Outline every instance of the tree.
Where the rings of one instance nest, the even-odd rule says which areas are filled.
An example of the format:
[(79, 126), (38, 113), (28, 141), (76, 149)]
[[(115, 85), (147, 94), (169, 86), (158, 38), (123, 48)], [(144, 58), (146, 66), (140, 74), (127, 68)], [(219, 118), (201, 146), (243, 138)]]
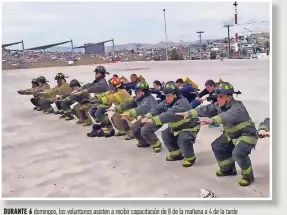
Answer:
[(176, 49), (172, 49), (171, 54), (171, 60), (179, 60), (179, 55)]
[(210, 58), (211, 60), (216, 59), (217, 54), (215, 53), (217, 52), (212, 51), (210, 54)]
[(265, 44), (265, 48), (267, 53), (267, 55), (269, 55), (270, 49), (270, 44), (268, 40)]

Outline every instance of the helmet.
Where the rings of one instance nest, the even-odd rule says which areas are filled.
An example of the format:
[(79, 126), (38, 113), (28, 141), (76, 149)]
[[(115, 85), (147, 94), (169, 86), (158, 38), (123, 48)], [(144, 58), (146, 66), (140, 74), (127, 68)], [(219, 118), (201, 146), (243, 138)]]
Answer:
[(216, 82), (215, 83), (216, 86), (220, 85), (219, 84), (224, 82), (220, 77), (219, 80)]
[(136, 84), (135, 89), (135, 91), (138, 91), (149, 90), (149, 86), (147, 82), (145, 81), (140, 81)]
[(215, 95), (223, 95), (234, 94), (234, 89), (232, 85), (230, 83), (226, 82), (220, 82), (222, 83), (218, 84), (215, 90)]
[(58, 73), (55, 78), (55, 80), (60, 80), (65, 79), (65, 75), (62, 73)]
[(119, 87), (123, 84), (123, 81), (118, 78), (113, 78), (110, 80), (110, 84), (114, 85), (117, 89)]
[(166, 83), (163, 88), (163, 92), (165, 95), (170, 94), (175, 94), (177, 93), (179, 89), (175, 82), (174, 81), (170, 81)]
[(78, 80), (74, 79), (72, 81), (71, 79), (69, 86), (71, 87), (69, 88), (77, 87), (75, 86), (81, 87), (81, 86)]
[(39, 85), (38, 80), (39, 79), (32, 79), (31, 83), (34, 84)]
[(104, 66), (97, 66), (95, 70), (94, 71), (94, 72), (99, 73), (102, 75), (105, 75), (106, 74), (106, 70)]
[(38, 82), (44, 83), (47, 82), (46, 78), (43, 76), (41, 76), (37, 78)]

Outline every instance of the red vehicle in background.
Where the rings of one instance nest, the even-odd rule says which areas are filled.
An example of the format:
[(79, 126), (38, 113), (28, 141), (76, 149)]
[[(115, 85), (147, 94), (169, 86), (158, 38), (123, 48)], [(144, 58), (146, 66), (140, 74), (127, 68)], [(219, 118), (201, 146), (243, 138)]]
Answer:
[(120, 56), (118, 56), (115, 58), (115, 62), (121, 62), (122, 60)]

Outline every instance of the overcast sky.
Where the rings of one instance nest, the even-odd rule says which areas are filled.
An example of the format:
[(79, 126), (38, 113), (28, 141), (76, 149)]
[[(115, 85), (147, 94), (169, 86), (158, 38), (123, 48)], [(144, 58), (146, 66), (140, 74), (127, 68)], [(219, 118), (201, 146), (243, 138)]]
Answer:
[[(38, 3), (34, 2), (26, 3), (17, 2), (13, 3), (2, 3), (2, 42), (7, 43), (24, 40), (26, 48), (41, 45), (73, 39), (75, 45), (81, 45), (88, 42), (98, 42), (109, 39), (114, 38), (116, 44), (124, 44), (136, 42), (143, 43), (157, 43), (165, 40), (164, 31), (163, 7), (166, 11), (168, 41), (179, 42), (180, 40), (187, 41), (193, 41), (198, 39), (197, 31), (202, 30), (205, 32), (202, 36), (203, 39), (213, 39), (227, 37), (227, 29), (222, 27), (225, 24), (234, 24), (234, 7), (232, 2), (212, 3), (202, 3), (198, 2), (182, 3)], [(237, 31), (247, 33), (244, 27), (252, 31), (267, 31), (269, 28), (269, 22), (263, 22), (269, 20), (269, 3), (265, 2), (244, 3), (239, 3), (238, 10), (238, 23), (258, 22), (257, 24), (241, 25)], [(231, 34), (234, 35), (234, 28), (231, 28)]]

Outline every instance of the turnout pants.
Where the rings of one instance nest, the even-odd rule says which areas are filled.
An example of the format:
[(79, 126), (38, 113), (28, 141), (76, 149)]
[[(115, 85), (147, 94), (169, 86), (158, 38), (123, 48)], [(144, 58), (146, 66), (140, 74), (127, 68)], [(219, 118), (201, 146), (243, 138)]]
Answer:
[(95, 119), (96, 119), (97, 105), (98, 104), (96, 104), (92, 105), (92, 106), (89, 110), (89, 114)]
[(131, 122), (133, 121), (133, 117), (126, 117), (122, 116), (118, 113), (117, 112), (113, 114), (111, 118), (112, 123), (116, 129), (117, 129), (121, 132), (129, 132), (130, 130), (131, 124), (132, 124)]
[(78, 103), (78, 104), (74, 106), (74, 110), (76, 114), (76, 115), (79, 119), (82, 122), (87, 121), (85, 122), (89, 121), (87, 122), (92, 122), (92, 120), (88, 112), (89, 108), (90, 108), (90, 104), (82, 104)]
[(39, 107), (39, 103), (40, 99), (38, 98), (34, 98), (36, 97), (30, 99), (30, 100), (33, 105), (37, 107)]
[(61, 101), (56, 101), (55, 104), (57, 108), (59, 111), (62, 110), (61, 102), (62, 103)]
[(46, 112), (48, 109), (52, 109), (51, 103), (52, 105), (54, 102), (50, 100), (42, 99), (44, 100), (39, 100), (39, 104)]
[(72, 112), (71, 107), (70, 107), (74, 102), (70, 100), (63, 100), (61, 103), (61, 108), (65, 113), (70, 112)]
[(108, 116), (108, 114), (106, 114), (106, 110), (109, 109), (105, 107), (101, 107), (93, 105), (90, 109), (89, 112), (95, 120), (97, 124), (101, 124), (102, 127), (113, 128), (113, 126)]
[(247, 143), (241, 140), (234, 144), (232, 140), (228, 141), (227, 137), (224, 133), (213, 142), (212, 142), (211, 146), (221, 171), (223, 172), (227, 172), (232, 170), (235, 166), (235, 161), (236, 161), (242, 170), (242, 174), (243, 178), (248, 178), (253, 177), (253, 174), (251, 162), (249, 155), (250, 154), (252, 149), (255, 145)]
[[(107, 114), (105, 114), (106, 110), (106, 108), (105, 108), (99, 107), (101, 108), (97, 108), (95, 113), (93, 113), (95, 117), (92, 117), (96, 119), (94, 120), (98, 123), (102, 122), (107, 116)], [(94, 108), (92, 106), (92, 108), (90, 110)], [(90, 113), (91, 115), (91, 111), (89, 111)]]
[(183, 155), (185, 160), (190, 161), (194, 160), (197, 157), (195, 157), (193, 145), (195, 142), (197, 135), (198, 132), (186, 131), (179, 132), (176, 136), (175, 136), (173, 131), (168, 127), (163, 131), (162, 132), (162, 138), (165, 145), (169, 152), (173, 155), (177, 155), (181, 154)]
[(76, 104), (73, 108), (73, 111), (76, 117), (81, 121), (84, 121), (81, 119), (80, 112), (80, 108), (81, 104), (80, 103)]
[(141, 123), (141, 119), (139, 120), (138, 120), (131, 125), (131, 131), (132, 131), (134, 136), (138, 141), (141, 145), (152, 146), (150, 147), (156, 148), (154, 147), (159, 147), (161, 144), (155, 133), (161, 126), (158, 126), (147, 123)]

